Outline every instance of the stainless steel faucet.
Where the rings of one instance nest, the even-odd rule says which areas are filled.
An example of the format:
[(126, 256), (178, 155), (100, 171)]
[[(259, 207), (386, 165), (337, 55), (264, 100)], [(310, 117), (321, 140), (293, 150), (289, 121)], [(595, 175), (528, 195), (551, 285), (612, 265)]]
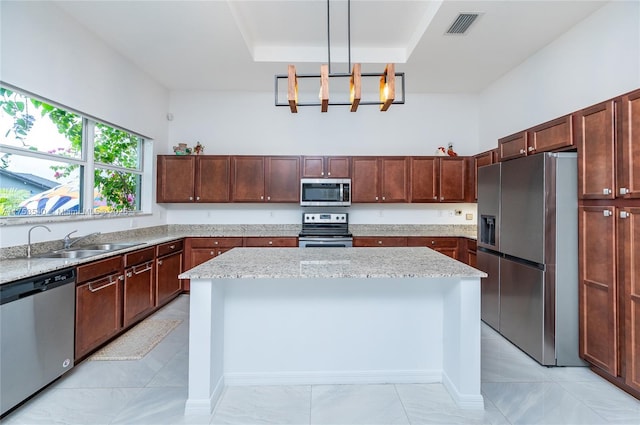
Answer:
[(36, 228), (44, 228), (50, 232), (52, 231), (46, 226), (44, 225), (35, 225), (30, 228), (28, 232), (28, 237), (27, 254), (27, 258), (31, 258), (31, 231)]
[(70, 236), (71, 235), (77, 232), (77, 230), (74, 230), (66, 235), (63, 239), (64, 249), (70, 248), (72, 245), (79, 241), (95, 235), (98, 235), (102, 232), (96, 232), (85, 235), (72, 240)]

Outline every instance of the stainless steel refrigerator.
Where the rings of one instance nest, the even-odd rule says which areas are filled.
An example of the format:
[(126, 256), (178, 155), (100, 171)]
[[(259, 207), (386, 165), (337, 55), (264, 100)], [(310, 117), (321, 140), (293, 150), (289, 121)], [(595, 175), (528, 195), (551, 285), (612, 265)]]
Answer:
[(577, 204), (577, 157), (575, 153), (543, 153), (478, 168), (478, 268), (488, 273), (481, 285), (482, 319), (542, 365), (584, 365), (578, 354), (578, 269)]

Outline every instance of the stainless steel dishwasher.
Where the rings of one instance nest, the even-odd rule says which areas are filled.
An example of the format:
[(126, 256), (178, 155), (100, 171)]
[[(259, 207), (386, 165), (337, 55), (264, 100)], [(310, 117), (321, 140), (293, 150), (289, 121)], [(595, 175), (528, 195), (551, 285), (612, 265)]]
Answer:
[(2, 415), (69, 370), (74, 367), (75, 269), (71, 268), (0, 285), (0, 415)]

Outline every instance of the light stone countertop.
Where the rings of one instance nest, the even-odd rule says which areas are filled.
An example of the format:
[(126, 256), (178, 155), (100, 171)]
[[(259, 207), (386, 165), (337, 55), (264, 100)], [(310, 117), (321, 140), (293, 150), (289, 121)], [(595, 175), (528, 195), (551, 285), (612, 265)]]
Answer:
[[(0, 285), (9, 282), (91, 262), (158, 244), (188, 237), (297, 237), (301, 229), (300, 225), (291, 224), (275, 225), (217, 225), (197, 224), (195, 225), (167, 225), (133, 229), (125, 231), (102, 234), (83, 241), (82, 245), (91, 243), (120, 242), (140, 243), (133, 247), (80, 259), (54, 259), (34, 257), (30, 259), (24, 257), (26, 250), (25, 245), (2, 248), (0, 258)], [(475, 239), (475, 225), (361, 225), (355, 224), (349, 226), (354, 236), (428, 236), (463, 237)], [(61, 248), (62, 241), (58, 240), (33, 244), (34, 255)]]
[(411, 247), (377, 248), (326, 248), (310, 249), (288, 248), (235, 248), (178, 276), (184, 279), (272, 279), (295, 278), (431, 278), (446, 277), (461, 278), (465, 277), (474, 278), (486, 277), (485, 273), (450, 258), (426, 247)]

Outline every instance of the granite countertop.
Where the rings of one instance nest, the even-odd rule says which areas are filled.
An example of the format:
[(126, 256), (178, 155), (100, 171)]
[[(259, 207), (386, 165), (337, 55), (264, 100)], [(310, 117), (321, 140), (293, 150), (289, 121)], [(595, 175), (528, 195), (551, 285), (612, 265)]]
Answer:
[(377, 248), (332, 248), (310, 249), (288, 248), (235, 248), (178, 276), (184, 279), (246, 279), (317, 278), (435, 278), (442, 277), (465, 278), (477, 278), (486, 277), (485, 273), (450, 258), (426, 247), (413, 247)]
[[(166, 225), (102, 234), (82, 242), (82, 244), (113, 242), (139, 244), (128, 248), (79, 259), (61, 259), (39, 258), (38, 254), (61, 248), (61, 240), (33, 244), (34, 258), (25, 258), (26, 246), (14, 246), (2, 249), (0, 264), (0, 284), (67, 268), (140, 249), (158, 244), (188, 237), (297, 237), (301, 229), (301, 225), (289, 224), (281, 225)], [(350, 225), (350, 229), (354, 236), (439, 236), (476, 238), (476, 225), (356, 225)]]

